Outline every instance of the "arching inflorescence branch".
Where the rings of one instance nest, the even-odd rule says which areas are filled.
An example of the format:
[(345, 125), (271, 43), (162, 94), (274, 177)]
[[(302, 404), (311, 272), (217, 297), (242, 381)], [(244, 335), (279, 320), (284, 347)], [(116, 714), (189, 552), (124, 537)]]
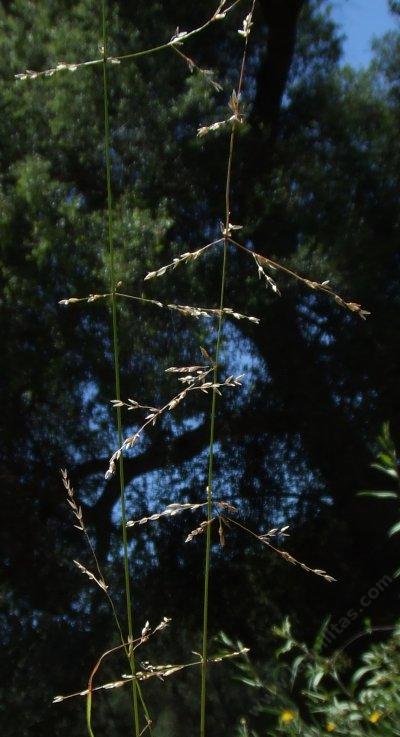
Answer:
[[(173, 675), (178, 672), (192, 667), (201, 666), (203, 660), (199, 659), (188, 663), (155, 665), (147, 664), (144, 669), (136, 672), (135, 679), (140, 682), (149, 680), (155, 678), (162, 680)], [(65, 695), (58, 695), (54, 697), (53, 703), (59, 703), (68, 699), (74, 698), (79, 696), (84, 697), (91, 693), (102, 690), (109, 690), (122, 687), (132, 682), (132, 676), (123, 674), (122, 679), (93, 687), (90, 690), (87, 688), (80, 691)], [(249, 648), (244, 647), (239, 650), (229, 653), (209, 658), (207, 664), (219, 663), (227, 659), (242, 656), (249, 652)], [(144, 642), (141, 639), (140, 643), (135, 645), (136, 648)], [(110, 654), (110, 650), (105, 654)]]
[(240, 386), (243, 375), (226, 377), (222, 382), (216, 382), (209, 379), (210, 375), (214, 373), (214, 365), (209, 366), (170, 367), (166, 372), (184, 373), (178, 380), (186, 386), (161, 407), (153, 407), (141, 404), (135, 400), (130, 399), (126, 402), (119, 399), (112, 400), (113, 407), (118, 408), (125, 407), (129, 410), (145, 410), (150, 412), (145, 416), (145, 421), (135, 433), (126, 438), (120, 446), (111, 456), (108, 469), (105, 475), (106, 480), (112, 477), (116, 469), (116, 464), (125, 451), (136, 445), (143, 433), (150, 425), (154, 426), (164, 413), (172, 411), (192, 392), (201, 392), (207, 394), (211, 391), (221, 394), (221, 388), (234, 388)]
[(191, 58), (180, 52), (178, 47), (182, 45), (191, 38), (206, 30), (213, 22), (224, 20), (228, 13), (242, 0), (236, 0), (228, 5), (227, 0), (221, 0), (210, 18), (201, 25), (189, 31), (181, 31), (178, 27), (170, 40), (150, 48), (113, 56), (106, 54), (104, 40), (99, 49), (101, 57), (84, 61), (68, 62), (60, 61), (55, 66), (42, 70), (28, 70), (15, 74), (16, 80), (33, 80), (42, 77), (49, 78), (60, 72), (68, 71), (73, 72), (83, 68), (106, 64), (114, 65), (132, 59), (136, 59), (169, 49), (179, 54), (189, 66), (190, 71), (196, 70), (204, 76), (216, 89), (220, 89), (220, 85), (213, 80), (211, 71), (200, 68)]
[[(264, 256), (245, 246), (231, 236), (232, 231), (241, 229), (242, 226), (229, 224), (226, 239), (228, 243), (246, 253), (255, 263), (258, 275), (273, 292), (281, 297), (281, 291), (272, 275), (267, 273), (266, 269), (273, 273), (278, 271), (297, 281), (313, 291), (322, 293), (330, 297), (341, 307), (364, 319), (371, 313), (363, 308), (360, 304), (346, 300), (340, 295), (334, 291), (330, 284), (329, 279), (322, 282), (309, 279), (275, 260)], [(161, 267), (155, 271), (149, 272), (145, 278), (150, 279), (164, 275), (168, 271), (182, 263), (186, 263), (193, 259), (191, 255), (196, 254), (195, 258), (201, 255), (204, 251), (212, 246), (223, 243), (224, 239), (220, 239), (194, 252), (182, 254), (180, 257), (175, 258), (172, 263)]]
[[(120, 297), (126, 299), (131, 299), (146, 304), (154, 305), (159, 308), (163, 308), (171, 311), (175, 311), (187, 317), (191, 317), (198, 318), (202, 317), (211, 318), (215, 317), (219, 318), (221, 314), (239, 320), (247, 320), (255, 324), (259, 324), (260, 320), (259, 318), (242, 314), (229, 307), (225, 307), (221, 310), (215, 308), (201, 307), (190, 305), (184, 305), (171, 303), (165, 304), (160, 301), (119, 292), (114, 292), (115, 297)], [(79, 303), (91, 303), (112, 298), (114, 293), (104, 293), (102, 294), (90, 294), (85, 297), (72, 297), (60, 300), (59, 303), (66, 306)]]

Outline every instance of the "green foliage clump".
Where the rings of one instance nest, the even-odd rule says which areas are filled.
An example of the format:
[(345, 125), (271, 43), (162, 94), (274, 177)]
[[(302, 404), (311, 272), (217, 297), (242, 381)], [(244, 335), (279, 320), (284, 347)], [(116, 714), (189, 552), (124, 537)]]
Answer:
[[(236, 679), (253, 690), (253, 695), (243, 692), (243, 699), (251, 702), (250, 715), (241, 718), (237, 733), (241, 737), (257, 737), (266, 733), (271, 737), (286, 735), (306, 737), (322, 737), (328, 733), (345, 737), (391, 737), (399, 734), (400, 714), (400, 626), (387, 627), (391, 634), (384, 640), (374, 642), (361, 652), (354, 649), (365, 636), (373, 636), (374, 628), (366, 629), (357, 636), (351, 638), (345, 646), (326, 655), (324, 642), (328, 621), (323, 626), (313, 644), (309, 646), (294, 637), (289, 619), (285, 619), (282, 625), (274, 628), (274, 634), (282, 643), (274, 658), (264, 664), (254, 664), (251, 654), (235, 664), (237, 673)], [(232, 647), (233, 643), (223, 634), (222, 639), (225, 646)]]

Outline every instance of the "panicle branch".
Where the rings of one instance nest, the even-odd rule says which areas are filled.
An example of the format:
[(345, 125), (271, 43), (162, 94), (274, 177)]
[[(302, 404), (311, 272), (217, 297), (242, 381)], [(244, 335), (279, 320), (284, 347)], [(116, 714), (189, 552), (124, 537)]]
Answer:
[(230, 237), (230, 242), (253, 258), (256, 263), (259, 277), (264, 279), (266, 283), (276, 294), (280, 295), (280, 292), (274, 280), (263, 270), (267, 268), (273, 271), (277, 270), (288, 275), (306, 286), (311, 290), (320, 292), (329, 295), (340, 306), (348, 311), (358, 315), (361, 319), (366, 319), (370, 312), (362, 308), (360, 304), (345, 300), (330, 287), (329, 280), (321, 282), (314, 281), (304, 277), (293, 270), (273, 260), (251, 250), (232, 238)]
[(237, 320), (247, 320), (255, 324), (260, 324), (259, 318), (242, 314), (231, 308), (226, 307), (222, 309), (175, 304), (174, 303), (164, 304), (159, 301), (119, 292), (115, 292), (114, 295), (110, 293), (98, 294), (91, 294), (87, 297), (72, 297), (60, 300), (59, 304), (66, 306), (73, 304), (85, 302), (86, 303), (92, 303), (99, 300), (108, 298), (119, 297), (136, 300), (140, 302), (151, 304), (158, 307), (178, 312), (184, 316), (198, 318), (202, 317), (211, 318), (215, 317), (219, 318), (222, 314)]
[[(125, 686), (133, 680), (144, 681), (154, 678), (162, 680), (180, 671), (193, 667), (202, 665), (202, 659), (191, 662), (180, 664), (169, 664), (154, 666), (148, 665), (145, 669), (136, 672), (135, 677), (130, 674), (122, 675), (122, 679), (100, 685), (92, 688), (91, 692), (102, 690), (109, 690)], [(227, 659), (238, 657), (245, 655), (249, 652), (249, 648), (244, 647), (236, 651), (207, 659), (207, 664), (219, 663)], [(81, 696), (85, 698), (90, 692), (88, 688), (81, 691), (66, 695), (59, 695), (53, 698), (53, 703), (59, 703), (68, 699)]]
[(220, 92), (223, 88), (221, 84), (214, 79), (214, 74), (213, 70), (208, 69), (199, 67), (193, 59), (185, 54), (179, 49), (178, 49), (176, 44), (172, 46), (172, 47), (176, 54), (180, 56), (186, 63), (189, 69), (190, 73), (192, 73), (195, 71), (204, 78), (207, 83), (211, 85), (216, 92)]
[(144, 279), (145, 281), (162, 276), (168, 271), (175, 269), (179, 265), (183, 263), (189, 263), (195, 261), (203, 253), (211, 247), (222, 242), (222, 237), (209, 243), (194, 251), (185, 252), (178, 257), (174, 258), (171, 262), (154, 271), (149, 272)]
[[(210, 18), (198, 27), (189, 31), (181, 31), (178, 27), (169, 41), (160, 44), (151, 48), (119, 55), (111, 56), (107, 55), (104, 59), (104, 48), (100, 43), (99, 47), (99, 51), (102, 55), (101, 57), (84, 61), (70, 63), (63, 61), (58, 62), (55, 66), (41, 71), (26, 69), (24, 72), (15, 74), (15, 79), (20, 81), (27, 80), (33, 80), (42, 77), (48, 78), (59, 72), (67, 71), (72, 72), (82, 68), (106, 63), (109, 64), (119, 64), (123, 61), (142, 57), (168, 49), (177, 50), (177, 46), (181, 45), (189, 39), (203, 31), (216, 21), (223, 20), (226, 16), (241, 0), (237, 0), (229, 5), (227, 5), (227, 0), (221, 0)], [(209, 70), (202, 70), (190, 59), (181, 54), (187, 62), (189, 62), (208, 78), (210, 77)], [(210, 82), (217, 88), (220, 87), (214, 82)]]
[[(116, 464), (123, 452), (131, 448), (136, 445), (144, 431), (150, 425), (154, 425), (165, 412), (174, 410), (187, 396), (191, 392), (196, 391), (200, 391), (206, 394), (211, 390), (219, 394), (222, 388), (234, 388), (242, 385), (240, 380), (244, 375), (232, 376), (228, 376), (223, 382), (205, 381), (210, 373), (214, 371), (214, 366), (206, 366), (196, 370), (193, 374), (189, 373), (177, 379), (182, 383), (188, 385), (160, 408), (149, 407), (141, 404), (131, 399), (126, 403), (121, 400), (112, 400), (114, 407), (121, 407), (125, 406), (129, 409), (150, 409), (150, 413), (146, 416), (145, 421), (138, 431), (125, 439), (123, 443), (113, 454), (110, 459), (109, 467), (105, 475), (106, 480), (110, 479), (116, 471)], [(176, 366), (169, 370), (176, 372)], [(188, 367), (184, 367), (186, 372)]]
[(62, 482), (67, 493), (67, 501), (72, 510), (75, 517), (78, 523), (74, 525), (79, 531), (83, 532), (89, 549), (97, 571), (97, 575), (94, 574), (77, 560), (72, 560), (78, 569), (97, 584), (105, 593), (109, 603), (116, 626), (122, 642), (124, 640), (121, 626), (117, 612), (112, 598), (108, 590), (108, 586), (106, 582), (93, 544), (91, 538), (85, 525), (82, 509), (80, 505), (76, 502), (74, 489), (73, 489), (66, 469), (61, 469)]
[(207, 505), (207, 502), (203, 502), (199, 503), (172, 503), (168, 505), (162, 512), (146, 516), (138, 520), (129, 520), (127, 523), (127, 527), (132, 527), (136, 525), (141, 525), (145, 524), (150, 521), (156, 521), (165, 516), (174, 516), (184, 511), (194, 511), (198, 509)]
[(324, 570), (320, 569), (315, 569), (300, 561), (286, 551), (279, 548), (272, 544), (271, 539), (275, 537), (287, 537), (287, 530), (290, 528), (287, 525), (281, 528), (274, 528), (263, 534), (258, 534), (251, 530), (241, 523), (231, 517), (221, 516), (222, 521), (225, 522), (232, 523), (256, 539), (263, 544), (266, 545), (286, 561), (301, 568), (306, 571), (322, 577), (328, 582), (334, 582), (337, 580)]
[(102, 578), (98, 578), (89, 570), (78, 561), (77, 560), (73, 560), (74, 563), (81, 572), (85, 574), (88, 578), (94, 581), (103, 591), (107, 591), (108, 587), (104, 580)]

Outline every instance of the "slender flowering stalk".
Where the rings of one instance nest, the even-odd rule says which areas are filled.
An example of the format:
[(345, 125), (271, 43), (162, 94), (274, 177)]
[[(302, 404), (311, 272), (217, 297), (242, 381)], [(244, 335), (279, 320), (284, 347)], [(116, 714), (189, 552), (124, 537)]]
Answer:
[(81, 505), (77, 503), (74, 490), (72, 486), (66, 469), (61, 469), (62, 482), (67, 494), (67, 501), (76, 519), (75, 528), (84, 534), (85, 538), (97, 571), (97, 575), (95, 575), (79, 563), (79, 561), (74, 560), (74, 563), (80, 571), (86, 575), (100, 587), (107, 597), (120, 638), (122, 643), (124, 640), (122, 629), (116, 609), (112, 598), (108, 591), (108, 586), (106, 582), (93, 544), (85, 524)]
[[(255, 0), (253, 0), (250, 11), (243, 27), (245, 31), (245, 40), (238, 86), (231, 96), (230, 105), (233, 115), (229, 145), (229, 151), (225, 187), (225, 221), (223, 229), (223, 258), (220, 289), (219, 315), (213, 378), (214, 385), (218, 385), (218, 376), (224, 311), (223, 313), (226, 281), (228, 241), (232, 228), (230, 219), (231, 179), (236, 127), (241, 118), (239, 108), (244, 76), (248, 37), (250, 31), (255, 4)], [(208, 639), (209, 582), (210, 576), (211, 546), (212, 509), (213, 499), (213, 475), (216, 404), (217, 393), (214, 388), (212, 395), (209, 449), (207, 495), (207, 515), (205, 553), (204, 578), (202, 654), (200, 704), (200, 737), (205, 737), (206, 725), (207, 671)], [(243, 35), (243, 31), (239, 32)]]
[[(121, 398), (120, 384), (119, 345), (117, 315), (116, 284), (113, 227), (111, 174), (110, 138), (108, 83), (108, 69), (107, 65), (108, 53), (108, 45), (106, 0), (102, 0), (102, 23), (103, 69), (104, 126), (104, 139), (106, 171), (107, 207), (107, 224), (109, 257), (111, 305), (114, 361), (115, 389), (116, 399)], [(127, 621), (128, 631), (128, 642), (133, 642), (133, 611), (131, 591), (127, 535), (126, 526), (127, 521), (123, 459), (122, 454), (119, 460), (120, 503), (121, 513), (122, 535)], [(136, 668), (134, 650), (129, 649), (129, 661), (132, 677), (132, 701), (134, 728), (135, 737), (139, 737), (140, 727), (138, 700), (139, 695), (148, 723), (151, 721), (135, 677)], [(121, 409), (117, 406), (117, 427), (118, 443), (122, 444), (122, 424)]]

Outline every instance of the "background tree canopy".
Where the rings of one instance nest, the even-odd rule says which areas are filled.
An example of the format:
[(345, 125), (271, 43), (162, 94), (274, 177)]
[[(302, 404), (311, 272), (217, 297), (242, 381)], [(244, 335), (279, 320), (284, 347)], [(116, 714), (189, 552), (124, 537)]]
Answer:
[[(332, 587), (280, 561), (231, 529), (224, 552), (214, 547), (211, 586), (212, 635), (222, 630), (245, 641), (261, 659), (270, 646), (270, 625), (289, 612), (306, 638), (329, 612), (337, 620), (380, 578), (398, 567), (399, 548), (385, 537), (392, 510), (356, 496), (359, 489), (378, 488), (376, 472), (370, 469), (373, 441), (383, 421), (390, 421), (395, 442), (399, 443), (399, 371), (400, 339), (399, 280), (400, 36), (396, 30), (377, 42), (370, 68), (357, 72), (341, 64), (341, 38), (324, 2), (259, 0), (245, 85), (248, 120), (241, 130), (234, 163), (232, 222), (243, 224), (242, 238), (252, 247), (311, 278), (330, 281), (337, 291), (372, 311), (366, 323), (340, 309), (334, 301), (278, 276), (282, 298), (260, 287), (255, 268), (236, 250), (230, 254), (226, 304), (262, 319), (259, 327), (243, 321), (225, 323), (224, 364), (228, 373), (246, 372), (243, 390), (218, 402), (216, 491), (236, 504), (251, 528), (265, 530), (280, 522), (291, 524), (290, 551), (335, 575), (340, 581)], [(99, 56), (100, 8), (87, 0), (13, 0), (0, 8), (0, 149), (1, 309), (2, 319), (1, 382), (2, 430), (0, 451), (3, 522), (0, 632), (9, 656), (1, 661), (3, 733), (11, 737), (81, 735), (83, 715), (75, 703), (51, 707), (52, 695), (82, 687), (91, 664), (115, 636), (104, 600), (73, 567), (72, 558), (85, 559), (81, 539), (71, 523), (58, 468), (68, 467), (103, 564), (112, 572), (113, 595), (123, 603), (119, 532), (118, 483), (104, 480), (107, 460), (116, 443), (110, 400), (114, 397), (110, 313), (106, 301), (62, 307), (59, 299), (108, 291), (101, 66), (20, 82), (13, 81), (16, 73)], [(126, 291), (162, 301), (217, 307), (220, 250), (151, 282), (142, 282), (146, 272), (217, 237), (223, 212), (227, 141), (224, 129), (196, 139), (197, 127), (225, 117), (226, 101), (237, 79), (243, 9), (240, 4), (225, 24), (216, 24), (183, 48), (200, 66), (213, 69), (220, 92), (171, 51), (110, 67), (112, 159), (118, 277)], [(171, 632), (149, 648), (154, 659), (176, 660), (199, 648), (203, 541), (183, 545), (191, 520), (180, 518), (146, 526), (132, 536), (131, 551), (138, 626), (166, 615), (173, 617)], [(136, 518), (172, 502), (204, 499), (209, 422), (207, 398), (193, 399), (151, 431), (126, 460), (129, 518)], [(200, 344), (212, 350), (215, 332), (211, 322), (128, 302), (119, 304), (123, 395), (156, 405), (176, 392), (167, 366), (198, 362)], [(149, 2), (141, 3), (110, 2), (110, 54), (120, 54), (168, 40), (177, 28), (191, 29), (211, 15), (215, 3)], [(157, 735), (187, 735), (196, 717), (192, 675), (149, 688), (149, 701), (159, 719)], [(227, 735), (241, 712), (224, 666), (212, 673), (210, 734)], [(125, 724), (124, 694), (100, 700), (96, 718), (104, 734), (119, 735)], [(391, 623), (398, 594), (394, 583), (367, 612), (377, 623)], [(125, 431), (135, 426), (131, 415), (125, 415)]]

